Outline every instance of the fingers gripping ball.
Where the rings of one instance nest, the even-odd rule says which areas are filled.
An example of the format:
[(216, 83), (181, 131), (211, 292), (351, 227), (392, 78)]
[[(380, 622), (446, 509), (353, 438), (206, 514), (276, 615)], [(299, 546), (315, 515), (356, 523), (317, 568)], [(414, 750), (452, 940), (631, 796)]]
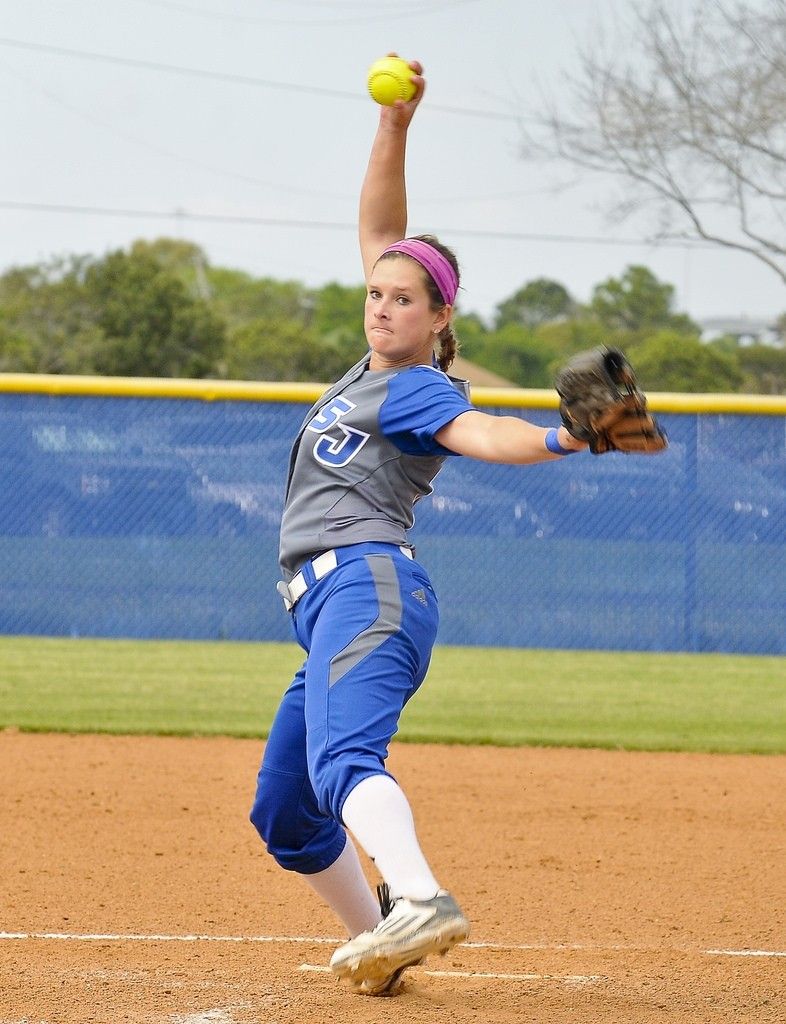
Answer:
[(368, 78), (368, 85), (369, 93), (376, 102), (382, 105), (392, 105), (399, 99), (406, 102), (412, 99), (416, 92), (416, 87), (412, 80), (412, 70), (407, 62), (397, 57), (386, 57), (374, 62), (369, 71)]
[(595, 454), (617, 451), (642, 454), (660, 452), (669, 445), (666, 436), (648, 410), (645, 394), (639, 389), (633, 367), (619, 350), (603, 348), (576, 354), (556, 376), (555, 386), (560, 398), (560, 411), (563, 424), (573, 436), (588, 443), (591, 451)]

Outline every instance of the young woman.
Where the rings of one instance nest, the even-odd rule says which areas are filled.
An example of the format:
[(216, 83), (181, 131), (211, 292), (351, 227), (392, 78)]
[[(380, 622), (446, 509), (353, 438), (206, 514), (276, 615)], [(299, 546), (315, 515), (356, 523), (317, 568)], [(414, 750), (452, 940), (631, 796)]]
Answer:
[[(292, 449), (281, 530), (281, 593), (306, 659), (279, 706), (266, 747), (250, 818), (281, 867), (301, 873), (344, 923), (351, 938), (332, 955), (331, 968), (360, 992), (371, 995), (394, 995), (404, 969), (467, 938), (470, 924), (453, 897), (439, 885), (418, 843), (409, 802), (384, 765), (403, 706), (424, 680), (437, 630), (438, 604), (427, 573), (407, 541), (415, 501), (431, 492), (431, 483), (447, 456), (462, 455), (493, 462), (527, 464), (556, 459), (587, 447), (562, 428), (548, 430), (517, 418), (484, 414), (470, 405), (466, 384), (446, 375), (457, 348), (450, 323), (460, 276), (454, 254), (431, 236), (406, 239), (405, 151), (408, 128), (426, 87), (419, 63), (412, 63), (415, 98), (380, 110), (380, 120), (361, 194), (359, 222), (360, 245), (367, 286), (364, 323), (369, 353), (320, 398), (305, 418)], [(382, 875), (378, 906), (364, 876), (350, 832)]]

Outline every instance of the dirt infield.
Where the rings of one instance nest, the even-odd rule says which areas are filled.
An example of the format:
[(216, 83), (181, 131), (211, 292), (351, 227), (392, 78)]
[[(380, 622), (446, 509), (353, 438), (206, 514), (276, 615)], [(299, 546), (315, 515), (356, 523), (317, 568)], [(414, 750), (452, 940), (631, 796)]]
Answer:
[(597, 751), (394, 746), (389, 765), (411, 796), (422, 841), (439, 877), (458, 896), (474, 923), (469, 943), (412, 971), (403, 995), (386, 1001), (353, 995), (324, 970), (342, 929), (301, 880), (274, 867), (246, 820), (262, 744), (238, 740), (36, 735), (1, 732), (2, 796), (0, 803), (0, 1024), (120, 1024), (293, 1024), (297, 1022), (405, 1022), (583, 1024), (782, 1022), (786, 1013), (786, 757), (637, 754)]

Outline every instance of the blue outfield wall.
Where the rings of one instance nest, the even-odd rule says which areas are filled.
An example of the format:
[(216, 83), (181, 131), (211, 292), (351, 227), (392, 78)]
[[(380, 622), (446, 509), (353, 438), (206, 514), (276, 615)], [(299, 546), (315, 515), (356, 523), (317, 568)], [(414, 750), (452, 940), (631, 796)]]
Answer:
[[(450, 459), (436, 480), (435, 493), (419, 503), (412, 538), (441, 598), (441, 643), (465, 645), (786, 654), (786, 403), (764, 412), (708, 411), (658, 412), (672, 444), (662, 456), (584, 455), (534, 467), (495, 466), (460, 458)], [(171, 398), (133, 383), (113, 394), (110, 382), (93, 382), (90, 393), (47, 393), (43, 385), (0, 374), (0, 633), (113, 637), (266, 640), (292, 640), (289, 623), (277, 594), (277, 536), (290, 441), (313, 397), (306, 386), (281, 399), (246, 397), (222, 387)], [(535, 392), (510, 392), (495, 410), (490, 392), (485, 407), (547, 426), (559, 422), (554, 402)]]

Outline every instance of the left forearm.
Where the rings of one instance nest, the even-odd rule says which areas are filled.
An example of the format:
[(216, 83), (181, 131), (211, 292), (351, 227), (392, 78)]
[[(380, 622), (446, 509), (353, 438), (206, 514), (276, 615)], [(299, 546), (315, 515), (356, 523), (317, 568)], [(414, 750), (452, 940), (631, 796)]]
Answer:
[[(462, 414), (445, 427), (435, 436), (439, 443), (457, 453), (488, 462), (523, 465), (550, 461), (563, 457), (546, 449), (546, 436), (549, 430), (513, 416), (496, 416), (474, 411)], [(557, 439), (561, 447), (574, 451), (581, 451), (587, 446), (573, 437), (561, 425), (557, 432)]]

